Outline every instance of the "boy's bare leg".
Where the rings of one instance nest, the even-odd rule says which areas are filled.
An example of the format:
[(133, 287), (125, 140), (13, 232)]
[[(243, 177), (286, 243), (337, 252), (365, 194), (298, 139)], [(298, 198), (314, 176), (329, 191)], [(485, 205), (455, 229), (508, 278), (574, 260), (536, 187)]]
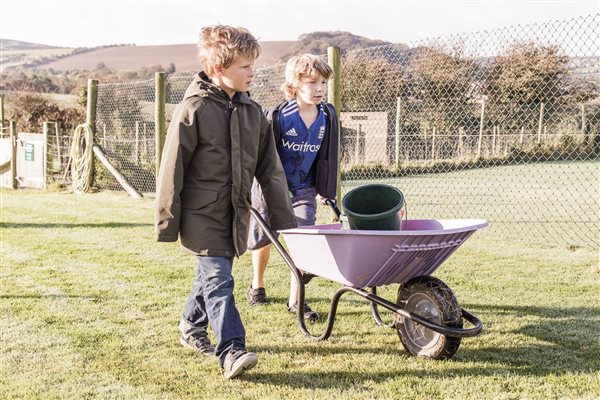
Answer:
[[(290, 284), (290, 295), (287, 306), (289, 312), (297, 313), (298, 299), (298, 294), (299, 290), (297, 281), (293, 273), (290, 272), (291, 279)], [(305, 301), (305, 307), (304, 316), (308, 321), (314, 322), (319, 319), (319, 314), (310, 308), (310, 307)]]
[(271, 245), (267, 245), (259, 249), (252, 251), (253, 277), (250, 287), (247, 293), (247, 297), (249, 304), (253, 306), (260, 305), (267, 305), (269, 302), (266, 296), (266, 292), (264, 286), (264, 274), (269, 258)]
[(297, 304), (298, 298), (298, 285), (295, 276), (291, 271), (290, 273), (290, 295), (288, 303), (288, 307), (290, 305)]
[(264, 288), (264, 274), (270, 255), (271, 245), (269, 244), (261, 248), (253, 251), (252, 250), (253, 277), (251, 287), (254, 289), (260, 288)]

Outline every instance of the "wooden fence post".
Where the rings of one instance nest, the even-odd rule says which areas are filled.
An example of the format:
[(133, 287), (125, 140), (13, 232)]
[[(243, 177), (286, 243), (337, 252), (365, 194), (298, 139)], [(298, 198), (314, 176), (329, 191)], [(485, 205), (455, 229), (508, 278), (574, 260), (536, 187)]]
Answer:
[(540, 103), (540, 109), (538, 125), (538, 144), (541, 143), (542, 137), (543, 122), (544, 108), (544, 102)]
[(480, 119), (480, 129), (478, 141), (477, 158), (478, 160), (481, 156), (481, 152), (482, 140), (484, 124), (485, 106), (485, 98), (482, 98), (481, 108)]
[(165, 79), (166, 73), (158, 72), (155, 75), (155, 135), (156, 157), (156, 179), (158, 183), (158, 178), (163, 148), (166, 136), (166, 119), (165, 112), (166, 90)]
[(3, 133), (4, 129), (4, 94), (0, 94), (0, 133)]
[(9, 127), (10, 131), (11, 151), (11, 185), (13, 189), (17, 189), (17, 129), (15, 121), (10, 121)]
[(395, 132), (395, 158), (396, 168), (399, 168), (400, 164), (400, 148), (401, 128), (402, 124), (401, 123), (401, 111), (402, 113), (401, 104), (401, 98), (397, 97), (396, 109)]
[(135, 136), (134, 155), (134, 159), (137, 165), (140, 161), (139, 152), (139, 144), (140, 136), (139, 121), (135, 121)]
[[(340, 47), (328, 47), (327, 51), (328, 55), (328, 63), (331, 67), (333, 69), (334, 75), (333, 79), (330, 79), (328, 83), (328, 101), (335, 106), (339, 120), (341, 109), (341, 66)], [(341, 201), (341, 169), (338, 162), (337, 187), (337, 192), (336, 197), (338, 201)], [(338, 143), (342, 144), (340, 139), (341, 129), (334, 133), (338, 135)], [(338, 160), (340, 160), (341, 146), (340, 144), (338, 147)]]
[[(92, 134), (92, 143), (87, 143), (86, 146), (93, 146), (94, 142), (95, 133), (97, 102), (98, 80), (93, 79), (89, 79), (88, 82), (87, 96), (86, 119), (86, 123), (90, 126)], [(91, 180), (90, 185), (94, 184), (93, 183), (94, 171), (94, 155), (92, 152), (90, 163), (90, 173), (92, 177)]]
[(55, 130), (55, 134), (57, 146), (57, 154), (59, 162), (59, 165), (62, 166), (62, 158), (61, 143), (60, 139), (59, 126), (58, 122), (54, 122)]

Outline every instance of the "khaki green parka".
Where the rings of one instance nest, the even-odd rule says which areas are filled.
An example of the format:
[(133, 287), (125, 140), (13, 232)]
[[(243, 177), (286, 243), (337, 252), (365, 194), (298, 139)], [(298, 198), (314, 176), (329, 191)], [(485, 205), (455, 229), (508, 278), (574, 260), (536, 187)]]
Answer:
[(262, 187), (269, 211), (272, 230), (289, 229), (297, 226), (293, 211), (285, 177), (275, 146), (271, 125), (264, 115), (260, 105), (250, 99), (247, 93), (236, 93), (232, 99), (219, 87), (213, 84), (205, 73), (201, 72), (197, 75), (173, 113), (163, 150), (157, 185), (157, 195), (155, 207), (155, 229), (157, 242), (173, 242), (179, 238), (182, 246), (194, 254), (226, 257), (239, 256), (245, 252), (250, 214), (250, 191), (254, 175)]

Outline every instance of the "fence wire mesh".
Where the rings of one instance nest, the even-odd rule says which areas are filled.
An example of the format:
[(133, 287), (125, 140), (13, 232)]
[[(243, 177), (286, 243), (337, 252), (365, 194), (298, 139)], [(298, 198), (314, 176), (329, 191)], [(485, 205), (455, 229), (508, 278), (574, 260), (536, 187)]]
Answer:
[(70, 174), (66, 173), (70, 165), (69, 160), (70, 158), (72, 139), (70, 132), (66, 132), (61, 130), (58, 123), (52, 122), (47, 124), (46, 161), (46, 183), (50, 185), (54, 183), (63, 183), (70, 182)]
[[(341, 64), (341, 148), (342, 194), (361, 184), (378, 182), (396, 185), (405, 193), (410, 218), (485, 218), (492, 222), (491, 232), (499, 232), (502, 237), (531, 241), (599, 246), (600, 239), (600, 14), (575, 19), (424, 40), (408, 44), (394, 44), (344, 53)], [(96, 141), (104, 147), (112, 161), (139, 191), (155, 191), (154, 80), (134, 83), (99, 85), (96, 133)], [(284, 77), (284, 64), (257, 70), (251, 98), (269, 108), (284, 99), (279, 87)], [(183, 99), (184, 92), (195, 74), (173, 74), (167, 77), (166, 117), (168, 126), (175, 105)], [(101, 188), (120, 190), (118, 183), (107, 173), (100, 172), (95, 184)]]
[[(95, 142), (103, 148), (109, 160), (139, 192), (154, 192), (156, 181), (155, 175), (156, 161), (155, 130), (155, 80), (147, 80), (131, 83), (103, 84), (98, 86), (95, 134)], [(99, 189), (123, 190), (117, 181), (104, 167), (95, 167), (94, 183)]]
[(478, 33), (424, 40), (406, 45), (389, 45), (345, 53), (342, 59), (342, 154), (343, 192), (367, 182), (392, 183), (404, 191), (410, 218), (484, 218), (492, 221), (492, 229), (507, 237), (573, 244), (599, 245), (600, 239), (600, 134), (600, 16), (596, 15), (539, 25), (518, 26)]

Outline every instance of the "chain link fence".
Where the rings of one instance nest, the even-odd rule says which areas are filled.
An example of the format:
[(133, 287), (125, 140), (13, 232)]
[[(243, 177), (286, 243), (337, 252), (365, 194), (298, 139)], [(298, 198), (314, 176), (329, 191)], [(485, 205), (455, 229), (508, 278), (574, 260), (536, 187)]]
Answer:
[[(508, 239), (558, 243), (580, 246), (600, 245), (600, 14), (575, 19), (424, 40), (408, 44), (394, 44), (344, 53), (341, 64), (341, 152), (342, 194), (361, 184), (377, 182), (396, 185), (405, 193), (409, 218), (484, 218), (491, 221), (490, 233), (495, 232)], [(111, 160), (138, 190), (149, 193), (155, 191), (154, 80), (125, 84), (102, 84), (98, 86), (96, 141), (104, 147)], [(257, 70), (251, 97), (267, 109), (284, 99), (279, 87), (284, 78), (284, 64)], [(168, 75), (166, 105), (167, 127), (175, 105), (181, 101), (194, 73)], [(121, 190), (116, 180), (97, 167), (96, 185), (104, 189)]]
[[(156, 163), (155, 128), (155, 84), (154, 79), (130, 83), (102, 84), (98, 85), (97, 106), (96, 113), (95, 142), (103, 148), (109, 160), (139, 192), (154, 192), (156, 183), (155, 173)], [(117, 180), (104, 168), (97, 165), (95, 169), (94, 183), (99, 189), (123, 190)]]
[(390, 183), (398, 187), (406, 194), (409, 218), (486, 218), (492, 223), (490, 229), (508, 238), (598, 246), (600, 238), (600, 15), (544, 24), (512, 27), (484, 32), (417, 41), (408, 45), (390, 45), (349, 52), (342, 57), (341, 166), (344, 191), (368, 182)]

